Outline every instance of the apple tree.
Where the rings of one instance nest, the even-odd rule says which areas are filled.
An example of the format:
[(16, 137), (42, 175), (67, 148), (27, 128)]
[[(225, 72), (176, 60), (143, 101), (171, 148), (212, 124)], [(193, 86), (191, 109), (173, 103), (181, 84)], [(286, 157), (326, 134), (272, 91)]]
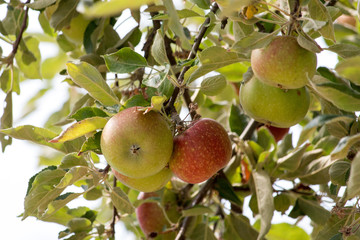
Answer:
[[(360, 239), (359, 199), (360, 195), (360, 125), (359, 121), (360, 101), (360, 2), (352, 0), (123, 0), (94, 1), (65, 0), (0, 0), (0, 5), (6, 14), (0, 16), (0, 83), (4, 105), (1, 120), (0, 140), (3, 152), (10, 147), (14, 138), (42, 145), (45, 154), (39, 158), (42, 169), (29, 180), (21, 219), (31, 217), (63, 226), (58, 239), (115, 239), (115, 224), (121, 222), (139, 239), (333, 239)], [(64, 102), (62, 109), (55, 109), (43, 126), (29, 121), (26, 125), (13, 125), (13, 114), (23, 111), (23, 117), (32, 114), (47, 92), (54, 89), (59, 82), (68, 89), (69, 95), (51, 100)], [(21, 87), (34, 79), (41, 79), (45, 86), (36, 90), (24, 108), (13, 105), (13, 97), (27, 90)], [(335, 68), (328, 68), (317, 56), (325, 52), (337, 55)], [(39, 46), (46, 42), (52, 43), (56, 57), (42, 59), (43, 51)], [(43, 32), (35, 33), (28, 31), (28, 23), (36, 15)], [(274, 215), (295, 220), (293, 225), (286, 221), (274, 223)], [(304, 219), (312, 223), (307, 231), (296, 225)], [(79, 198), (83, 204), (76, 207), (68, 204)], [(98, 208), (87, 207), (88, 201), (97, 201)]]

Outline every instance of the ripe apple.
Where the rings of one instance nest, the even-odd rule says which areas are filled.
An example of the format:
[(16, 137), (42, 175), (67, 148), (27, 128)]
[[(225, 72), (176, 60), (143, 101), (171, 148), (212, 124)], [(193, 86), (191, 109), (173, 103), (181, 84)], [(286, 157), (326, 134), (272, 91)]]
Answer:
[[(169, 224), (165, 217), (163, 211), (157, 203), (151, 202), (144, 202), (140, 206), (136, 208), (136, 216), (139, 223), (140, 227), (145, 235), (150, 238), (154, 238), (165, 229), (169, 226)], [(138, 200), (144, 200), (151, 197), (160, 197), (156, 192), (145, 193), (141, 192), (138, 196)]]
[(170, 162), (170, 168), (177, 177), (186, 182), (193, 184), (203, 182), (211, 177), (228, 163), (231, 157), (232, 149), (230, 140), (226, 131), (219, 123), (211, 119), (204, 118), (194, 122), (190, 125), (188, 129), (174, 138), (174, 150)]
[(256, 77), (262, 81), (270, 85), (281, 88), (292, 89), (300, 88), (304, 86), (308, 83), (308, 79), (311, 79), (315, 75), (317, 64), (317, 59), (316, 54), (301, 47), (298, 43), (296, 38), (292, 36), (276, 36), (267, 47), (253, 50), (251, 54), (251, 63), (252, 69)]
[(274, 137), (276, 142), (277, 142), (283, 139), (285, 135), (289, 132), (289, 128), (280, 128), (272, 126), (266, 126)]
[(161, 171), (168, 163), (172, 154), (173, 144), (173, 135), (167, 122), (161, 114), (155, 111), (151, 111), (145, 114), (136, 107), (131, 107), (120, 112), (115, 115), (108, 121), (103, 130), (101, 137), (101, 149), (104, 156), (110, 166), (123, 175), (133, 178), (144, 178), (155, 174)]
[(131, 178), (121, 174), (115, 170), (114, 169), (112, 170), (116, 178), (125, 185), (136, 190), (143, 192), (153, 192), (159, 190), (164, 187), (171, 178), (172, 174), (171, 170), (167, 167), (166, 167), (154, 175), (142, 178)]
[(255, 76), (252, 79), (243, 84), (240, 89), (240, 103), (245, 113), (259, 122), (269, 125), (281, 128), (287, 128), (300, 122), (305, 116), (309, 108), (310, 102), (310, 97), (308, 91), (305, 86), (299, 89), (293, 89), (285, 90), (268, 85), (259, 80)]
[(337, 23), (341, 24), (345, 26), (349, 26), (356, 27), (356, 21), (355, 17), (349, 15), (343, 14), (336, 19), (336, 23)]
[(62, 31), (67, 38), (72, 42), (79, 45), (83, 43), (84, 34), (87, 27), (90, 21), (83, 16), (83, 15), (79, 13), (76, 17), (72, 18), (72, 19), (69, 25), (63, 28), (62, 27)]

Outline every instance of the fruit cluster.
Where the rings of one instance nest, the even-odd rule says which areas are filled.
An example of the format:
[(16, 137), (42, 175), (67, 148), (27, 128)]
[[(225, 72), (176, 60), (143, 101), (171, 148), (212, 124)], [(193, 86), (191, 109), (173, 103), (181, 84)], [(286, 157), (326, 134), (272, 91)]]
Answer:
[(226, 131), (219, 123), (214, 120), (205, 118), (195, 121), (183, 132), (174, 137), (168, 123), (160, 113), (153, 111), (145, 113), (137, 107), (131, 107), (120, 112), (112, 117), (107, 123), (103, 130), (101, 138), (101, 148), (104, 156), (118, 180), (130, 187), (139, 191), (146, 192), (153, 192), (159, 190), (169, 181), (173, 174), (185, 182), (193, 184), (203, 182), (211, 177), (228, 163), (231, 157), (232, 148), (230, 140)]
[(251, 54), (251, 65), (254, 75), (252, 79), (242, 84), (240, 88), (240, 102), (245, 113), (259, 122), (272, 126), (283, 128), (287, 128), (298, 123), (304, 118), (308, 111), (310, 103), (310, 97), (306, 85), (316, 72), (317, 62), (316, 54), (301, 47), (298, 43), (296, 38), (292, 36), (278, 36), (273, 39), (269, 45), (264, 48), (253, 50)]

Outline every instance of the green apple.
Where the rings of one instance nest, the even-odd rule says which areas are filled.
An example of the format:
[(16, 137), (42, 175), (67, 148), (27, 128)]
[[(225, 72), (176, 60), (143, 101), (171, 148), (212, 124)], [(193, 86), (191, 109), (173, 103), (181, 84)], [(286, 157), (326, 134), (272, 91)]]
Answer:
[[(171, 225), (169, 223), (166, 219), (163, 211), (157, 203), (153, 202), (144, 202), (140, 206), (136, 208), (136, 216), (139, 223), (140, 227), (147, 238), (146, 239), (150, 238), (151, 239), (156, 237), (168, 227)], [(141, 192), (138, 197), (139, 200), (144, 200), (151, 197), (159, 197), (158, 193), (153, 192), (149, 193), (145, 193)], [(168, 234), (161, 234), (162, 237), (166, 239), (175, 233), (171, 232)], [(175, 236), (171, 236), (173, 237), (168, 239), (174, 239)]]
[(299, 89), (293, 89), (285, 90), (268, 85), (259, 80), (255, 76), (252, 79), (243, 84), (240, 88), (240, 103), (245, 113), (259, 122), (269, 125), (281, 128), (287, 128), (300, 122), (305, 116), (309, 108), (310, 102), (310, 97), (308, 91), (305, 86)]
[(132, 178), (121, 174), (115, 170), (114, 169), (112, 170), (116, 178), (125, 185), (136, 190), (143, 192), (153, 192), (159, 190), (164, 187), (171, 178), (173, 174), (172, 174), (171, 170), (167, 167), (164, 168), (164, 169), (154, 175), (142, 178)]
[(76, 17), (72, 18), (70, 24), (62, 29), (62, 31), (67, 38), (72, 42), (79, 45), (83, 43), (84, 34), (87, 27), (90, 22), (90, 20), (86, 19), (83, 15), (79, 13)]
[(146, 113), (139, 110), (139, 107), (131, 107), (120, 112), (113, 116), (107, 123), (102, 131), (101, 140), (101, 150), (106, 160), (111, 167), (120, 173), (131, 178), (144, 178), (155, 174), (161, 171), (168, 163), (172, 154), (173, 144), (173, 136), (168, 123), (160, 113), (153, 111)]
[(292, 36), (278, 36), (273, 39), (269, 45), (264, 48), (253, 50), (251, 54), (251, 66), (254, 73), (257, 78), (266, 83), (273, 86), (286, 89), (294, 89), (303, 87), (308, 83), (308, 79), (311, 79), (315, 75), (317, 64), (317, 59), (316, 54), (301, 47), (298, 43), (296, 38)]
[(204, 118), (194, 122), (185, 131), (174, 138), (174, 149), (172, 157), (170, 161), (170, 168), (177, 177), (185, 182), (192, 183), (194, 184), (202, 182), (213, 176), (216, 172), (225, 167), (231, 158), (232, 150), (231, 142), (226, 131), (221, 124), (211, 119)]

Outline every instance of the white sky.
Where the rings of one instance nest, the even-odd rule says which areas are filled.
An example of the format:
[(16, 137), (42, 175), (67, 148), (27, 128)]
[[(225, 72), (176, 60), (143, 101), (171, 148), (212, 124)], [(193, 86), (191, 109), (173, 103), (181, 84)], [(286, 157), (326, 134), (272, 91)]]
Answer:
[[(0, 165), (2, 170), (0, 176), (1, 197), (0, 200), (0, 213), (1, 239), (7, 239), (18, 240), (22, 239), (35, 240), (44, 240), (57, 239), (58, 232), (65, 229), (63, 226), (56, 224), (39, 221), (32, 217), (30, 217), (23, 221), (18, 217), (23, 211), (23, 202), (29, 178), (39, 171), (42, 167), (38, 167), (38, 157), (40, 154), (40, 147), (25, 141), (13, 140), (13, 144), (7, 147), (5, 154), (0, 152)], [(20, 121), (21, 109), (33, 94), (43, 86), (43, 82), (39, 80), (28, 80), (21, 85), (21, 96), (14, 95), (14, 125), (17, 126), (27, 124), (38, 126), (42, 126), (44, 122), (51, 113), (61, 107), (63, 96), (67, 93), (66, 88), (66, 84), (60, 83), (60, 79), (55, 89), (47, 93), (35, 113)], [(318, 57), (318, 64), (322, 66), (333, 68), (337, 62), (336, 55), (327, 51), (323, 51)], [(37, 19), (37, 15), (34, 11), (30, 11), (30, 22), (28, 32), (41, 31)], [(117, 224), (117, 239), (127, 240), (136, 239), (130, 235), (125, 234), (121, 224)], [(50, 57), (52, 52), (50, 44), (41, 44), (41, 50), (42, 58)], [(282, 217), (280, 214), (275, 214), (274, 222), (284, 222), (295, 223), (294, 219)], [(5, 5), (0, 5), (0, 17), (2, 20), (6, 13)], [(305, 220), (300, 225), (310, 233), (309, 221)], [(0, 40), (0, 44), (4, 51), (10, 51), (6, 44)], [(252, 213), (245, 207), (245, 214), (251, 219)], [(4, 93), (0, 90), (0, 102), (2, 103), (5, 97)], [(292, 128), (296, 139), (297, 128)], [(3, 109), (1, 105), (0, 112), (1, 117)], [(53, 99), (59, 99), (58, 103)], [(320, 40), (319, 44), (324, 44)]]

